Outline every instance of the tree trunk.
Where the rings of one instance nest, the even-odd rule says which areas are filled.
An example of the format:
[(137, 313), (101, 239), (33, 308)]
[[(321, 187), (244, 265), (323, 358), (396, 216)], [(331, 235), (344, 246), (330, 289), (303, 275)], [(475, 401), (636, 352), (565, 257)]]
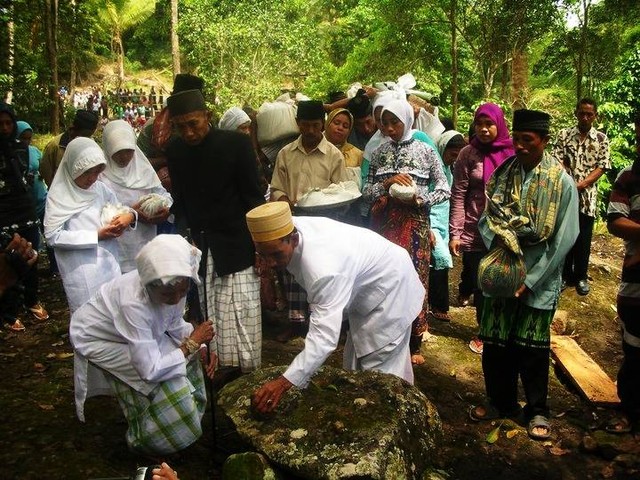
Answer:
[(576, 71), (576, 100), (579, 101), (583, 96), (583, 87), (585, 68), (587, 49), (588, 17), (590, 2), (589, 0), (582, 0), (583, 20), (581, 27), (580, 38), (580, 46), (578, 54), (578, 63)]
[(503, 104), (510, 104), (509, 91), (509, 70), (510, 62), (507, 54), (505, 54), (505, 58), (501, 66), (501, 93), (500, 97)]
[(58, 81), (57, 40), (58, 12), (58, 0), (45, 0), (45, 11), (46, 47), (47, 61), (49, 66), (50, 74), (48, 89), (48, 93), (51, 105), (49, 114), (50, 120), (50, 131), (55, 135), (59, 134), (60, 126), (59, 122), (60, 108), (58, 90), (59, 86)]
[(180, 54), (178, 32), (177, 33), (178, 25), (178, 0), (171, 0), (171, 47), (173, 67), (173, 71), (174, 77), (181, 72), (180, 59)]
[(13, 2), (10, 5), (11, 10), (10, 15), (10, 19), (7, 25), (7, 35), (8, 49), (7, 69), (10, 79), (10, 88), (4, 93), (3, 98), (8, 104), (11, 104), (13, 99), (13, 76), (14, 57), (15, 53), (14, 48), (15, 48), (14, 35), (15, 27), (13, 19), (14, 17), (14, 13)]
[(115, 52), (117, 60), (118, 75), (118, 79), (121, 85), (124, 81), (125, 74), (124, 69), (124, 51), (121, 32), (118, 31), (114, 33), (113, 44), (113, 49)]
[(528, 60), (526, 52), (517, 49), (513, 52), (512, 61), (512, 99), (514, 111), (516, 109), (524, 108), (526, 104), (525, 100), (528, 83)]
[(454, 127), (457, 127), (458, 97), (458, 56), (457, 39), (456, 20), (457, 0), (451, 0), (450, 13), (451, 35), (451, 54), (452, 66), (451, 89), (452, 99), (451, 97), (452, 110), (451, 119)]

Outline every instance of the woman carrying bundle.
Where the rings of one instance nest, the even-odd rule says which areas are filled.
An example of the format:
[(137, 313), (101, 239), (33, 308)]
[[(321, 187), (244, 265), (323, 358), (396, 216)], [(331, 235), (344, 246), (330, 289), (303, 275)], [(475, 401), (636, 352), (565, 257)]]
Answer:
[(119, 262), (122, 274), (135, 269), (135, 258), (141, 248), (157, 235), (157, 225), (165, 221), (169, 216), (169, 208), (173, 202), (170, 195), (161, 184), (157, 174), (144, 154), (136, 145), (136, 137), (133, 129), (125, 120), (116, 120), (108, 123), (103, 129), (103, 148), (107, 163), (99, 179), (112, 190), (121, 204), (130, 207), (137, 212), (138, 220), (137, 227), (124, 232), (118, 239), (120, 250)]
[[(439, 156), (435, 150), (423, 142), (417, 140), (412, 137), (412, 127), (414, 120), (413, 107), (405, 100), (392, 100), (382, 111), (381, 121), (384, 134), (389, 137), (390, 141), (382, 143), (373, 153), (363, 192), (366, 201), (372, 204), (371, 211), (372, 229), (408, 251), (424, 287), (428, 291), (428, 285), (430, 254), (433, 239), (429, 225), (429, 210), (431, 206), (446, 200), (450, 194), (450, 189), (442, 168)], [(413, 364), (425, 363), (420, 352), (422, 336), (427, 330), (428, 299), (425, 295), (423, 310), (414, 322), (410, 346)]]

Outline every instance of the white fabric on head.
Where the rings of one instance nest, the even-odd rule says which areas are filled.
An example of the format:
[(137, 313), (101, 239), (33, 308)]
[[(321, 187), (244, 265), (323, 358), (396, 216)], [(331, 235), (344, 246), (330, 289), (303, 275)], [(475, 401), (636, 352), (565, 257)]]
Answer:
[(461, 133), (455, 130), (449, 130), (442, 133), (438, 138), (436, 144), (439, 152), (442, 157), (446, 149), (447, 145), (452, 138), (458, 135), (462, 135)]
[(45, 228), (45, 236), (61, 227), (71, 217), (87, 208), (96, 198), (95, 184), (87, 189), (82, 189), (75, 184), (74, 180), (91, 168), (106, 164), (104, 153), (98, 144), (90, 138), (78, 137), (68, 143), (60, 165), (49, 189), (46, 205)]
[(235, 131), (239, 126), (243, 124), (251, 121), (251, 120), (247, 113), (238, 107), (232, 107), (224, 112), (219, 122), (219, 129), (224, 130)]
[(169, 234), (162, 234), (157, 236), (141, 249), (136, 258), (137, 271), (144, 286), (158, 280), (165, 284), (177, 277), (190, 277), (199, 285), (200, 281), (198, 271), (202, 252), (179, 235)]
[(397, 100), (404, 99), (404, 95), (400, 92), (389, 90), (378, 92), (378, 94), (374, 97), (372, 104), (372, 112), (375, 112), (375, 108), (381, 107), (383, 108), (393, 100)]
[(386, 105), (383, 109), (381, 115), (384, 115), (385, 112), (389, 112), (396, 116), (404, 125), (404, 129), (402, 137), (399, 141), (408, 141), (412, 136), (412, 128), (414, 120), (414, 111), (412, 106), (404, 98), (399, 100), (393, 100)]
[[(103, 174), (114, 183), (130, 189), (146, 189), (155, 188), (161, 185), (159, 178), (144, 153), (137, 147), (135, 132), (129, 123), (123, 120), (114, 120), (107, 123), (103, 130), (103, 147), (107, 162), (107, 166)], [(134, 154), (132, 159), (126, 167), (122, 168), (117, 165), (111, 156), (122, 150), (133, 150)]]

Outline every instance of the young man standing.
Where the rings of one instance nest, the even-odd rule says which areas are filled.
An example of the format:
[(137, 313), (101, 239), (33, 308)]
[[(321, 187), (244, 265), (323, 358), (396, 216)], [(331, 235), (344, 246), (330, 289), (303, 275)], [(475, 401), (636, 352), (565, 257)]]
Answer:
[(560, 131), (552, 154), (564, 165), (568, 173), (574, 178), (579, 194), (579, 214), (580, 232), (575, 244), (567, 256), (564, 267), (563, 278), (565, 285), (575, 285), (576, 290), (579, 295), (587, 295), (590, 290), (588, 282), (588, 267), (592, 235), (594, 223), (597, 212), (597, 180), (611, 167), (609, 155), (609, 141), (605, 134), (596, 130), (593, 125), (597, 117), (597, 104), (593, 99), (583, 98), (577, 104), (575, 114), (578, 122), (577, 126), (564, 129)]

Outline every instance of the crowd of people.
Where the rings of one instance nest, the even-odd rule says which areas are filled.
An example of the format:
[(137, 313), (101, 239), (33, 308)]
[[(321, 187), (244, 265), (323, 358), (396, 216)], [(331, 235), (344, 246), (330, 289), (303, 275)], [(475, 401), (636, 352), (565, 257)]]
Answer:
[[(449, 294), (453, 257), (461, 257), (462, 269), (458, 289), (458, 305), (475, 307), (478, 330), (468, 348), (481, 355), (487, 401), (468, 410), (471, 419), (479, 422), (508, 417), (524, 421), (531, 439), (547, 439), (552, 434), (547, 403), (551, 324), (562, 288), (573, 285), (580, 296), (589, 294), (587, 265), (596, 207), (596, 181), (610, 166), (607, 136), (593, 128), (598, 106), (591, 98), (579, 100), (575, 113), (578, 125), (561, 131), (549, 149), (551, 117), (542, 110), (515, 110), (510, 129), (501, 106), (489, 102), (478, 107), (467, 135), (397, 90), (360, 89), (353, 98), (338, 96), (331, 103), (301, 98), (293, 108), (295, 129), (264, 142), (265, 114), (233, 106), (214, 128), (200, 77), (178, 74), (166, 106), (136, 135), (128, 120), (112, 116), (104, 128), (101, 146), (91, 138), (99, 122), (99, 111), (80, 107), (71, 126), (47, 145), (42, 155), (28, 142), (33, 129), (4, 104), (0, 106), (0, 231), (7, 240), (0, 257), (3, 321), (9, 330), (24, 331), (21, 308), (40, 323), (49, 317), (38, 298), (35, 269), (40, 231), (46, 240), (52, 272), (60, 275), (70, 310), (70, 339), (74, 348), (75, 396), (78, 417), (84, 422), (84, 400), (97, 394), (115, 395), (128, 423), (126, 441), (132, 450), (155, 456), (179, 451), (199, 439), (206, 400), (205, 376), (231, 376), (261, 368), (262, 312), (278, 289), (287, 300), (290, 326), (279, 339), (306, 336), (304, 348), (280, 377), (259, 387), (251, 398), (258, 412), (272, 412), (290, 388), (305, 388), (316, 371), (337, 347), (345, 331), (344, 369), (385, 371), (413, 383), (413, 369), (425, 361), (420, 347), (432, 321), (451, 321)], [(637, 202), (640, 185), (637, 161), (616, 181), (608, 214), (610, 231), (626, 240), (627, 250), (618, 300), (625, 359), (617, 382), (624, 414), (612, 420), (610, 431), (627, 433), (640, 414), (640, 333), (631, 313), (638, 302), (640, 244)], [(354, 182), (362, 195), (310, 211), (297, 203), (308, 192)], [(517, 399), (519, 379), (526, 395), (524, 410)]]

